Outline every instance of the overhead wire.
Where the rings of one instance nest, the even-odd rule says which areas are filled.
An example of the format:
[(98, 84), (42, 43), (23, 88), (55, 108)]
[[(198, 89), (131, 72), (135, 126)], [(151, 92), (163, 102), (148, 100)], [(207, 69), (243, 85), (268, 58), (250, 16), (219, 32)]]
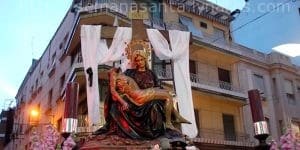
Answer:
[[(266, 12), (263, 14), (247, 22), (236, 28), (228, 33), (228, 35), (229, 35), (243, 28), (256, 21), (271, 13), (275, 10), (276, 10), (286, 4), (290, 2), (296, 2), (293, 0), (288, 0), (275, 7), (271, 10)], [(210, 43), (214, 43), (218, 41), (219, 40), (223, 39), (223, 37), (219, 37), (217, 38)]]

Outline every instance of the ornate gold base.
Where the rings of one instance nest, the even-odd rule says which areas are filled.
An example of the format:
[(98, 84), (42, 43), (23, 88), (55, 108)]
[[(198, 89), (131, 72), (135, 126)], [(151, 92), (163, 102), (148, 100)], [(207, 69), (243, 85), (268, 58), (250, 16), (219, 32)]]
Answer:
[(106, 150), (111, 150), (115, 149), (122, 150), (132, 150), (149, 149), (153, 148), (154, 145), (159, 144), (160, 144), (160, 140), (156, 139), (157, 140), (136, 140), (125, 138), (120, 137), (115, 135), (98, 135), (96, 136), (92, 136), (88, 137), (82, 146), (80, 146), (80, 150), (99, 150), (97, 149)]

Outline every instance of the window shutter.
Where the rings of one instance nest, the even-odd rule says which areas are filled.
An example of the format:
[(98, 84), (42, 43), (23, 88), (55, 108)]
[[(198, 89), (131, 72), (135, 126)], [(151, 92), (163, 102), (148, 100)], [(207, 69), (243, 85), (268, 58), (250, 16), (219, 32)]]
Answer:
[(293, 90), (293, 86), (292, 81), (288, 80), (285, 80), (285, 85), (284, 83), (285, 88), (285, 92), (288, 94), (294, 94)]

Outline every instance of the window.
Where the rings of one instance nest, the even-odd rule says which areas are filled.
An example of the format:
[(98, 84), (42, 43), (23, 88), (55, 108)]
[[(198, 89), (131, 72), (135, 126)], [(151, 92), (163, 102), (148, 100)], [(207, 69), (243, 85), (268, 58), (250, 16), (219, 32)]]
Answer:
[(49, 69), (48, 76), (50, 77), (54, 74), (56, 65), (56, 53), (55, 51), (52, 55), (51, 60), (51, 65), (49, 67), (50, 71)]
[(75, 61), (76, 57), (76, 54), (72, 54), (71, 57), (70, 65), (72, 66)]
[(52, 103), (53, 93), (53, 89), (51, 89), (48, 94), (48, 104), (51, 108)]
[(82, 63), (83, 61), (83, 57), (81, 51), (78, 53), (78, 56), (77, 63)]
[(59, 48), (60, 49), (64, 48), (63, 47), (63, 43), (60, 43)]
[(271, 130), (270, 123), (270, 119), (267, 117), (265, 117), (265, 122), (266, 120), (268, 128), (270, 134), (272, 133), (270, 132)]
[(223, 114), (222, 119), (223, 117), (223, 124), (224, 132), (224, 136), (225, 140), (235, 141), (236, 140), (235, 127), (234, 120), (234, 116), (232, 115)]
[(104, 102), (105, 98), (106, 98), (108, 93), (108, 89), (109, 81), (107, 80), (99, 79), (98, 82), (99, 88), (100, 98), (100, 102)]
[(205, 23), (201, 21), (200, 23), (200, 27), (207, 29), (207, 23)]
[(62, 90), (63, 87), (65, 82), (65, 74), (63, 74), (60, 79), (60, 89)]
[(163, 5), (160, 5), (161, 0), (153, 0), (149, 5), (149, 13), (152, 19), (159, 19), (159, 20), (163, 19)]
[(273, 92), (276, 96), (277, 90), (276, 78), (272, 78), (272, 84), (273, 82), (272, 87)]
[(54, 52), (52, 56), (51, 62), (52, 60), (52, 62), (50, 67), (54, 67), (55, 66), (56, 52)]
[(287, 99), (289, 104), (295, 104), (296, 100), (295, 102), (295, 97), (293, 87), (293, 82), (290, 80), (285, 80), (284, 85), (285, 90)]
[(189, 67), (190, 73), (195, 74), (197, 74), (196, 69), (196, 62), (193, 60), (189, 60)]
[(171, 80), (173, 79), (172, 70), (172, 64), (171, 60), (160, 60), (153, 52), (152, 54), (152, 59), (153, 69), (158, 78), (158, 79)]
[(285, 86), (284, 84), (285, 92), (288, 94), (294, 94), (293, 89), (293, 85), (292, 81), (288, 80), (285, 80)]
[(297, 80), (296, 83), (296, 88), (298, 93), (300, 93), (300, 80)]
[(253, 75), (254, 88), (259, 90), (260, 92), (265, 93), (266, 89), (265, 91), (265, 85), (263, 76), (256, 74)]
[(214, 27), (214, 36), (213, 34), (214, 38), (218, 39), (218, 41), (223, 42), (225, 42), (225, 35), (224, 30)]
[(66, 43), (69, 35), (69, 33), (67, 33), (64, 38), (63, 41), (63, 43)]
[(37, 78), (35, 82), (36, 88), (37, 89), (39, 85), (38, 84), (38, 80)]
[(282, 128), (284, 128), (283, 123), (283, 121), (281, 120), (279, 120), (279, 126), (281, 135), (285, 134), (284, 133), (284, 129)]
[(179, 22), (187, 27), (190, 32), (192, 32), (192, 35), (198, 37), (203, 37), (203, 35), (201, 31), (195, 27), (193, 22), (192, 18), (184, 16), (179, 16)]
[(230, 71), (225, 69), (219, 68), (218, 69), (219, 84), (220, 88), (228, 90), (231, 90), (231, 82), (230, 75)]
[(83, 0), (82, 3), (82, 7), (91, 6), (95, 4), (95, 0)]
[(60, 43), (59, 48), (60, 50), (63, 49), (63, 48), (66, 44), (68, 39), (69, 33), (67, 33), (64, 38), (62, 42)]

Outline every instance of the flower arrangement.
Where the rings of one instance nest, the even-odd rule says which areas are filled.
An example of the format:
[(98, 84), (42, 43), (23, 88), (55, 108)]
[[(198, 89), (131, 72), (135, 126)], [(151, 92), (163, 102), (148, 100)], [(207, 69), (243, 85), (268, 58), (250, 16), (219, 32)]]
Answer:
[(38, 132), (37, 127), (34, 127), (32, 130), (30, 138), (30, 150), (55, 150), (55, 148), (58, 142), (59, 136), (59, 135), (55, 128), (50, 124), (41, 127), (45, 129), (43, 133)]
[(276, 141), (272, 141), (271, 143), (271, 147), (270, 150), (280, 150), (278, 149), (287, 150), (300, 150), (300, 138), (299, 133), (293, 134), (292, 130), (290, 129), (288, 129), (286, 134), (285, 134), (280, 137), (279, 146), (278, 143)]
[(63, 143), (63, 145), (62, 150), (72, 150), (76, 145), (75, 141), (73, 140), (72, 136), (69, 136)]

